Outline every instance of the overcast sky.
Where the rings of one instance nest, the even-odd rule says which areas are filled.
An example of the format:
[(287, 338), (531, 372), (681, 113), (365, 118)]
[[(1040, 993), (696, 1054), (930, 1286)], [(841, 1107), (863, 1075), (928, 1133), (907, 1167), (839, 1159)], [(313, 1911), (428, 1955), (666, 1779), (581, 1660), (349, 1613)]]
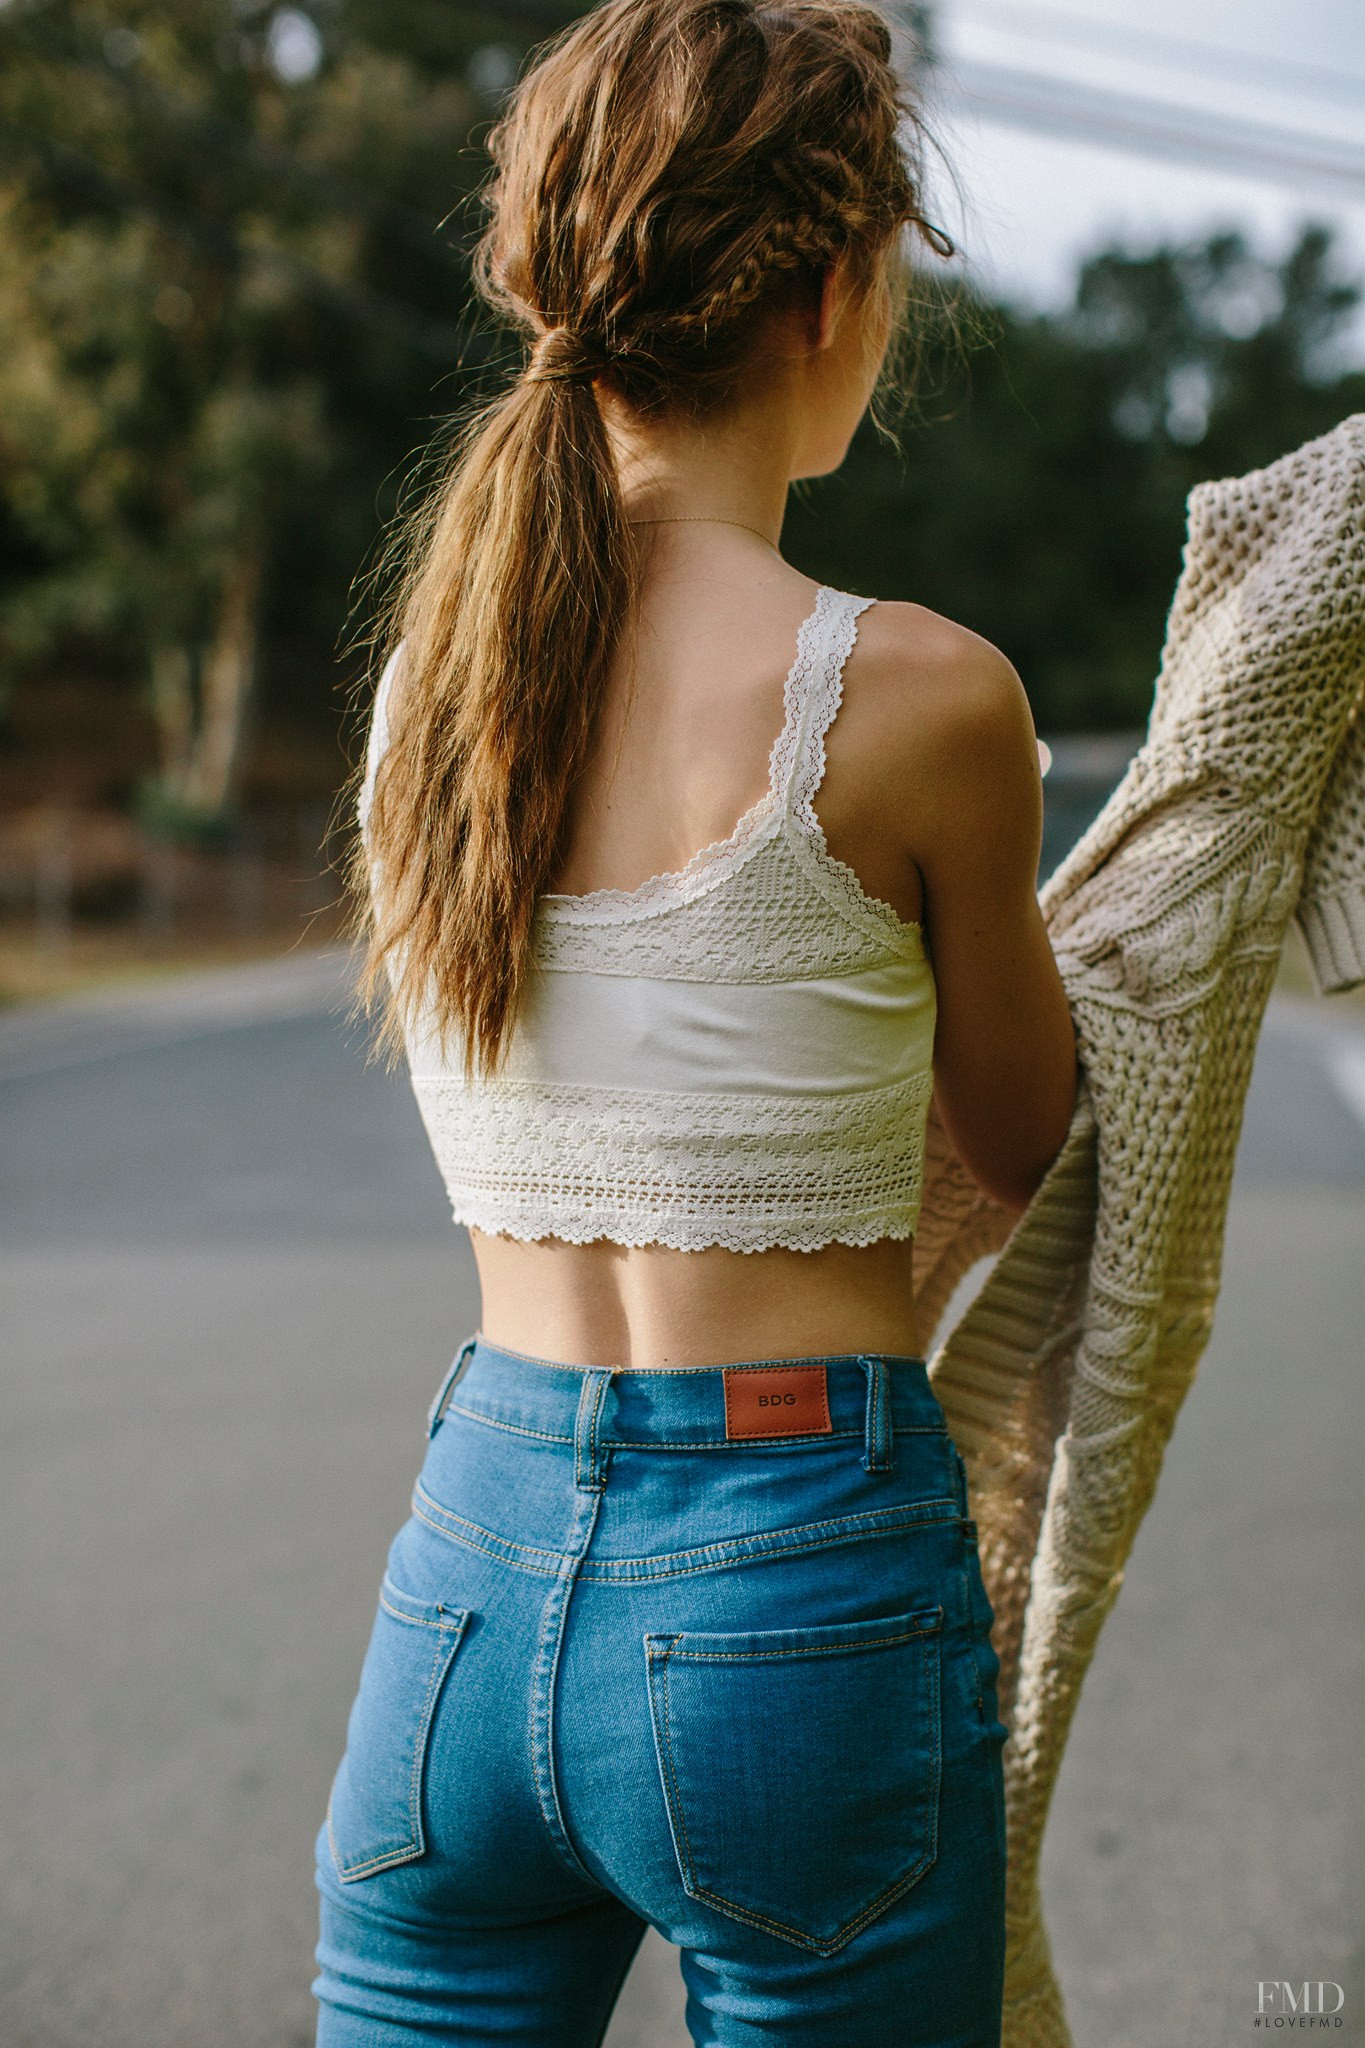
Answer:
[[(1034, 101), (1046, 121), (1049, 94), (1104, 119), (1113, 99), (1095, 102), (1088, 92), (1144, 102), (1172, 126), (1205, 138), (1231, 133), (1234, 147), (1253, 147), (1265, 136), (1280, 157), (1316, 156), (1323, 145), (1355, 178), (1289, 167), (1252, 176), (1005, 126), (967, 98), (947, 99), (935, 119), (968, 198), (968, 215), (955, 221), (973, 265), (993, 286), (1044, 304), (1064, 296), (1078, 255), (1112, 234), (1137, 245), (1240, 224), (1277, 253), (1307, 217), (1336, 224), (1354, 274), (1365, 274), (1365, 4), (1360, 0), (1127, 0), (938, 0), (935, 32), (947, 70), (967, 88)], [(1356, 356), (1365, 362), (1364, 317), (1356, 329)], [(1031, 94), (1028, 83), (1041, 74), (1041, 91)]]

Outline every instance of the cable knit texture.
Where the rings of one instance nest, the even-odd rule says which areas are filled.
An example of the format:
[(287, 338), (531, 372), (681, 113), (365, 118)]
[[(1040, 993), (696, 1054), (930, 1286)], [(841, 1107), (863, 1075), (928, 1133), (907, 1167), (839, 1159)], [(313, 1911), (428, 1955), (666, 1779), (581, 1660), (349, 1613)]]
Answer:
[(916, 1255), (929, 1327), (974, 1259), (1001, 1252), (982, 1290), (930, 1359), (931, 1378), (966, 1464), (1001, 1663), (1009, 1849), (1005, 2048), (1068, 2048), (1070, 2037), (1051, 1962), (1038, 1885), (1043, 1827), (1081, 1684), (1157, 1481), (1166, 1444), (1211, 1330), (1232, 1172), (1256, 1041), (1290, 915), (1296, 914), (1323, 992), (1365, 979), (1365, 414), (1260, 472), (1197, 487), (1189, 498), (1188, 537), (1146, 741), (1104, 811), (1043, 889), (1042, 904), (1076, 1024), (1084, 1077), (1070, 1134), (1041, 1189), (1017, 1221), (977, 1191), (932, 1117)]
[[(410, 1078), (458, 1222), (516, 1238), (755, 1251), (777, 1246), (798, 1250), (911, 1236), (917, 1218), (932, 1070), (936, 992), (921, 929), (863, 891), (853, 871), (829, 852), (813, 803), (825, 769), (825, 735), (841, 702), (843, 672), (868, 600), (821, 585), (784, 685), (784, 722), (770, 753), (768, 789), (726, 838), (703, 849), (679, 872), (655, 876), (635, 889), (540, 897), (533, 934), (533, 972), (499, 1073), (470, 1079), (421, 1025), (407, 1035)], [(386, 676), (377, 701), (362, 824), (387, 731)]]

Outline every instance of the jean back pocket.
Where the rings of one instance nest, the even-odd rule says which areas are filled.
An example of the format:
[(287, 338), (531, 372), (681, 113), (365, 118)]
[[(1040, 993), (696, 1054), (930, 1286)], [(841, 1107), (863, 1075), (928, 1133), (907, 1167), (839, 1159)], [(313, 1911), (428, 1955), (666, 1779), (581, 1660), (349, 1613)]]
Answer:
[(423, 1856), (426, 1845), (423, 1806), (425, 1764), (433, 1720), (446, 1679), (469, 1618), (468, 1611), (420, 1601), (402, 1591), (386, 1576), (348, 1728), (346, 1752), (336, 1775), (328, 1805), (327, 1826), (333, 1860), (340, 1880), (350, 1882)]
[(926, 1873), (936, 1857), (941, 1767), (941, 1606), (890, 1617), (817, 1627), (739, 1634), (659, 1634), (645, 1637), (655, 1745), (679, 1870), (688, 1894), (731, 1916), (824, 1955), (835, 1952)]

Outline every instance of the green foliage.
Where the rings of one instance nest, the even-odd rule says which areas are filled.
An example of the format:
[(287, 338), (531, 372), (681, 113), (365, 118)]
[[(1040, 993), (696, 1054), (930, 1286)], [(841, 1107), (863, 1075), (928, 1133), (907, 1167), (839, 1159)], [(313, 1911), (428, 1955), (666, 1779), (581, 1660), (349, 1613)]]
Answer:
[(370, 34), (326, 33), (299, 10), (200, 0), (113, 7), (15, 0), (0, 16), (0, 328), (0, 686), (78, 648), (113, 675), (142, 673), (162, 724), (165, 809), (230, 805), (261, 634), (308, 646), (314, 701), (325, 711), (350, 577), (373, 535), (376, 490), (424, 429), (433, 380), (461, 358), (468, 268), (457, 236), (439, 224), (483, 172), (468, 136), (489, 105), (462, 77), (478, 35), (446, 36), (435, 64), (428, 27), (405, 52), (371, 8)]
[[(356, 578), (440, 426), (511, 353), (470, 305), (468, 262), (487, 125), (532, 40), (582, 10), (546, 0), (468, 7), (441, 0), (324, 0), (299, 8), (245, 0), (8, 0), (0, 25), (0, 686), (79, 662), (119, 689), (132, 680), (155, 709), (162, 738), (161, 769), (143, 804), (166, 823), (207, 830), (235, 801), (255, 674), (261, 674), (261, 714), (334, 745), (339, 664), (369, 600)], [(1100, 252), (1082, 268), (1073, 308), (1055, 316), (981, 305), (968, 324), (994, 336), (961, 363), (942, 339), (929, 340), (929, 389), (900, 459), (867, 427), (839, 476), (799, 491), (786, 531), (792, 557), (829, 582), (929, 603), (994, 639), (1019, 665), (1043, 728), (1130, 726), (1145, 718), (1191, 483), (1269, 460), (1365, 403), (1365, 378), (1337, 362), (1357, 288), (1338, 278), (1328, 232), (1311, 227), (1279, 264), (1227, 233), (1187, 248)]]
[(1360, 288), (1336, 276), (1330, 233), (1309, 225), (1281, 263), (1254, 252), (1238, 233), (1140, 255), (1111, 247), (1083, 264), (1072, 309), (1049, 316), (987, 306), (973, 325), (995, 337), (961, 361), (941, 342), (918, 420), (903, 436), (903, 460), (865, 427), (838, 477), (802, 488), (784, 534), (789, 554), (815, 574), (884, 596), (919, 601), (978, 630), (1008, 653), (1024, 678), (1039, 726), (1050, 731), (1141, 726), (1145, 721), (1183, 540), (1185, 499), (1194, 483), (1267, 464), (1365, 405), (1365, 374), (1341, 368), (1342, 345)]

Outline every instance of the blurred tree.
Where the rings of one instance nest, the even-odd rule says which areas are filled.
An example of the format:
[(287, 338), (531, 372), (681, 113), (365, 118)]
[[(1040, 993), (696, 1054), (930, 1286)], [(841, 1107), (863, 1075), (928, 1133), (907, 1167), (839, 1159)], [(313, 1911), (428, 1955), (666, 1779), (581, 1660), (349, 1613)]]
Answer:
[(305, 488), (326, 465), (318, 383), (302, 372), (270, 380), (254, 375), (248, 309), (212, 270), (185, 260), (172, 283), (155, 226), (142, 220), (83, 221), (60, 228), (10, 198), (0, 252), (0, 318), (7, 342), (0, 356), (0, 441), (11, 505), (42, 561), (11, 586), (3, 606), (6, 652), (12, 664), (70, 644), (74, 633), (145, 660), (164, 751), (155, 800), (162, 811), (192, 821), (223, 815), (232, 795), (256, 660), (262, 578), (276, 523), (302, 510)]
[(263, 628), (323, 649), (326, 684), (350, 578), (373, 536), (376, 492), (406, 450), (438, 375), (486, 354), (487, 339), (459, 324), (468, 297), (465, 251), (439, 222), (468, 195), (484, 164), (470, 137), (514, 77), (527, 27), (495, 46), (478, 11), (438, 5), (281, 8), (242, 0), (167, 0), (115, 8), (63, 0), (15, 0), (0, 16), (0, 484), (9, 573), (0, 572), (0, 670), (6, 680), (83, 642), (114, 669), (143, 675), (161, 731), (162, 765), (149, 801), (167, 822), (214, 821), (232, 807)]
[[(568, 0), (306, 0), (12, 0), (0, 5), (0, 680), (38, 682), (75, 659), (114, 689), (141, 689), (157, 711), (161, 765), (148, 803), (170, 822), (220, 819), (240, 792), (253, 690), (273, 739), (292, 721), (336, 779), (337, 650), (350, 613), (371, 603), (376, 540), (444, 437), (438, 425), (517, 354), (470, 305), (467, 263), (486, 132), (532, 41), (583, 10)], [(980, 305), (972, 322), (994, 336), (963, 364), (930, 321), (926, 392), (903, 459), (862, 429), (840, 475), (798, 491), (785, 536), (792, 557), (824, 580), (928, 603), (990, 636), (1018, 663), (1044, 728), (1139, 724), (1145, 715), (1192, 482), (1270, 459), (1365, 403), (1365, 376), (1344, 369), (1341, 345), (1358, 291), (1340, 278), (1327, 230), (1311, 228), (1278, 264), (1230, 233), (1184, 248), (1103, 251), (1082, 268), (1074, 305), (1059, 315)]]
[(933, 342), (918, 417), (903, 431), (904, 459), (865, 425), (838, 477), (800, 488), (784, 536), (791, 557), (831, 581), (924, 603), (966, 623), (1000, 645), (1021, 669), (1039, 725), (1049, 730), (1137, 726), (1145, 722), (1170, 598), (1180, 563), (1185, 498), (1193, 483), (1265, 464), (1365, 405), (1365, 373), (1346, 367), (1360, 285), (1340, 277), (1329, 230), (1310, 224), (1281, 262), (1255, 251), (1236, 232), (1145, 253), (1107, 248), (1081, 266), (1073, 307), (1053, 315), (978, 305), (966, 328), (993, 337), (962, 360), (949, 343)]

